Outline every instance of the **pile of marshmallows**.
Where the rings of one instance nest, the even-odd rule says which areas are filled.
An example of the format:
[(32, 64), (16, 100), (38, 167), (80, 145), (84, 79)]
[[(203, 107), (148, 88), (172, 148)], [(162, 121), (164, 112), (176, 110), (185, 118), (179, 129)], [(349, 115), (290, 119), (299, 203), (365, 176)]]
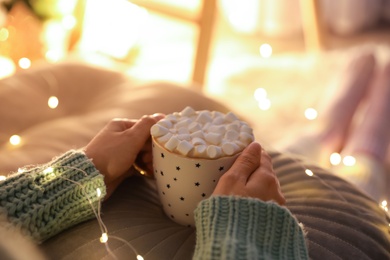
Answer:
[(237, 116), (231, 112), (226, 114), (216, 111), (207, 111), (209, 110), (195, 111), (192, 107), (187, 107), (180, 112), (171, 113), (151, 127), (151, 134), (156, 141), (167, 150), (187, 157), (198, 158), (209, 158), (213, 159), (227, 156), (231, 156), (240, 152), (249, 144), (254, 140), (253, 130), (246, 122), (239, 120)]

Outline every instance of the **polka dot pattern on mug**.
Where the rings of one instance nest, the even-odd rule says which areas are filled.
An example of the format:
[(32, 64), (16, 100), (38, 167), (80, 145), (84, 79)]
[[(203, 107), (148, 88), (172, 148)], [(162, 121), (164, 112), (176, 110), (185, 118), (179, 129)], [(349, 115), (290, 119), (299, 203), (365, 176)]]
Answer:
[(213, 160), (198, 158), (187, 158), (167, 151), (158, 144), (153, 143), (153, 155), (154, 173), (156, 180), (160, 198), (166, 215), (174, 221), (182, 225), (189, 226), (194, 226), (194, 210), (200, 201), (209, 197), (212, 193), (219, 179), (231, 166), (238, 155), (231, 157), (226, 157)]

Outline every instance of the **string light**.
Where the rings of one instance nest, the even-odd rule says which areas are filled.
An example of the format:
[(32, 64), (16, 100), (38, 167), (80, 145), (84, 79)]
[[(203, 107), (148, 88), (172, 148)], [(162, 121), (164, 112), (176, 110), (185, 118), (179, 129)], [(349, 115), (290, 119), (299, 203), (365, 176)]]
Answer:
[(346, 166), (354, 166), (356, 162), (356, 161), (355, 157), (348, 155), (349, 156), (345, 156), (342, 161), (344, 162), (342, 163)]
[(103, 243), (107, 243), (108, 239), (108, 237), (107, 233), (102, 233), (102, 236), (100, 238), (100, 242)]
[[(96, 195), (98, 199), (98, 206), (97, 211), (95, 208), (91, 200), (91, 199), (85, 191), (85, 186), (79, 182), (66, 178), (62, 176), (58, 176), (58, 178), (62, 178), (75, 184), (81, 187), (86, 196), (87, 199), (92, 209), (99, 224), (102, 234), (100, 238), (100, 243), (104, 244), (109, 254), (115, 259), (118, 259), (109, 247), (108, 242), (109, 238), (107, 229), (101, 217), (100, 211), (101, 207), (101, 198), (102, 192), (100, 188), (96, 188)], [(131, 244), (127, 241), (121, 238), (114, 236), (110, 236), (110, 238), (118, 240), (125, 244), (135, 253), (137, 260), (142, 260), (144, 259)], [(71, 169), (82, 172), (84, 175), (89, 176), (84, 170), (74, 167), (68, 166), (61, 166), (61, 168)], [(52, 174), (54, 177), (54, 168), (50, 166), (46, 168), (43, 172), (45, 174)]]
[(340, 164), (342, 159), (341, 160), (341, 155), (338, 153), (335, 152), (331, 154), (330, 157), (330, 163), (334, 166), (338, 165)]
[(388, 207), (387, 206), (388, 204), (386, 200), (383, 200), (380, 205), (383, 210), (387, 212), (388, 212)]
[(98, 188), (96, 189), (97, 195), (97, 197), (100, 198), (101, 196), (101, 192), (100, 188)]
[(266, 43), (265, 43), (263, 44), (259, 47), (259, 50), (260, 54), (263, 58), (267, 58), (271, 57), (273, 51), (271, 45), (270, 45)]
[(11, 59), (4, 57), (0, 56), (0, 78), (3, 78), (11, 75), (15, 72), (16, 68), (14, 63)]
[(260, 101), (258, 101), (258, 106), (260, 109), (265, 111), (270, 109), (271, 105), (271, 101), (268, 99), (264, 99)]
[(267, 95), (267, 91), (263, 88), (257, 88), (254, 93), (254, 98), (257, 102), (260, 109), (265, 111), (266, 110), (270, 109), (271, 105), (271, 101), (268, 99)]
[(313, 108), (308, 108), (304, 111), (306, 112), (304, 113), (306, 118), (309, 120), (313, 120), (317, 118), (318, 114), (318, 112)]
[(57, 107), (59, 103), (59, 101), (57, 97), (55, 96), (51, 96), (48, 100), (48, 106), (52, 109), (58, 108)]
[(12, 135), (9, 140), (10, 144), (14, 146), (16, 146), (20, 144), (21, 142), (21, 137), (18, 135)]
[(310, 169), (306, 169), (305, 172), (308, 176), (313, 176), (314, 174)]
[(48, 174), (53, 173), (54, 169), (51, 167), (46, 168), (43, 172), (44, 174)]
[(19, 67), (23, 69), (27, 69), (31, 67), (31, 63), (30, 59), (29, 59), (25, 57), (24, 57), (20, 59), (19, 59), (18, 63)]
[(255, 100), (259, 101), (263, 99), (266, 99), (267, 97), (267, 91), (263, 88), (257, 88), (254, 93), (254, 96)]

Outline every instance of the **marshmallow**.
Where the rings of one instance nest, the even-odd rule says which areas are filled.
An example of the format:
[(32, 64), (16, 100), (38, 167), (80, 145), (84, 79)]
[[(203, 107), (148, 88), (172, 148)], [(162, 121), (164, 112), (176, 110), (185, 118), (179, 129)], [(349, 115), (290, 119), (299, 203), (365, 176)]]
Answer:
[(205, 140), (210, 143), (214, 145), (215, 145), (219, 144), (222, 140), (223, 136), (221, 134), (215, 133), (208, 133), (206, 134), (205, 135)]
[(232, 155), (236, 153), (240, 148), (238, 145), (233, 142), (227, 142), (222, 145), (222, 151), (227, 155)]
[(177, 136), (179, 140), (185, 140), (190, 141), (191, 139), (191, 135), (189, 134), (178, 134)]
[(239, 132), (232, 130), (228, 130), (225, 135), (225, 139), (230, 140), (228, 141), (233, 141), (239, 139)]
[(185, 156), (190, 152), (193, 147), (193, 145), (187, 141), (185, 140), (181, 141), (180, 142), (177, 146), (177, 150), (180, 154)]
[(204, 124), (202, 128), (203, 131), (205, 132), (209, 132), (209, 129), (211, 125), (211, 122), (208, 122)]
[(167, 142), (173, 135), (172, 133), (167, 133), (167, 134), (157, 138), (157, 141), (161, 144), (163, 144)]
[(205, 145), (206, 143), (206, 142), (203, 138), (195, 137), (192, 139), (192, 144), (195, 145)]
[(177, 137), (173, 136), (166, 142), (164, 147), (168, 150), (172, 152), (177, 147), (180, 142), (180, 141)]
[(168, 129), (163, 126), (158, 124), (154, 124), (151, 128), (151, 135), (157, 137), (163, 136), (164, 135), (168, 133), (169, 131)]
[(240, 125), (238, 124), (230, 123), (232, 124), (228, 124), (226, 127), (226, 130), (232, 130), (238, 132), (239, 132), (240, 128)]
[(202, 129), (201, 125), (198, 123), (194, 121), (193, 122), (189, 124), (188, 128), (191, 133), (195, 132)]
[(253, 130), (246, 122), (239, 120), (237, 116), (231, 112), (226, 114), (216, 111), (207, 111), (209, 110), (196, 111), (190, 107), (186, 107), (180, 112), (176, 112), (168, 115), (163, 119), (153, 125), (150, 131), (155, 140), (167, 149), (168, 151), (175, 152), (184, 156), (200, 158), (218, 158), (224, 156), (231, 156), (243, 150), (248, 144), (254, 140)]
[(221, 116), (217, 116), (217, 118), (216, 116), (212, 122), (213, 125), (219, 125), (225, 123), (225, 119)]
[(177, 116), (173, 115), (174, 114), (170, 114), (168, 115), (163, 119), (160, 121), (158, 122), (165, 121), (169, 121), (171, 124), (170, 128), (172, 125), (172, 123), (176, 123), (178, 119)]
[(212, 118), (209, 112), (207, 111), (201, 111), (198, 115), (197, 119), (195, 120), (198, 122), (204, 124), (208, 122), (211, 122), (212, 120)]
[(182, 128), (177, 129), (177, 133), (180, 134), (190, 134), (190, 133), (189, 129), (185, 127), (180, 127)]
[(206, 155), (207, 145), (196, 145), (192, 151), (192, 156), (195, 157), (202, 158), (200, 157), (205, 157)]
[(191, 123), (194, 121), (188, 118), (185, 118), (176, 123), (175, 128), (178, 129), (179, 129), (183, 127), (188, 128), (188, 127), (190, 124)]
[(209, 132), (213, 133), (217, 133), (222, 135), (225, 134), (225, 126), (221, 125), (211, 125), (208, 130), (209, 130)]
[(254, 138), (253, 139), (253, 135), (250, 134), (245, 132), (241, 132), (239, 135), (239, 140), (244, 143), (248, 143), (252, 142)]
[(196, 111), (191, 107), (188, 106), (181, 111), (181, 115), (184, 116), (188, 117), (195, 114)]
[(253, 130), (252, 132), (252, 128), (251, 128), (246, 124), (242, 124), (241, 128), (240, 129), (241, 132), (246, 132), (244, 133), (252, 134)]
[(225, 114), (219, 111), (212, 111), (211, 114), (213, 118), (222, 117), (222, 119), (225, 115)]
[(211, 158), (215, 158), (220, 157), (222, 153), (222, 149), (218, 146), (213, 145), (209, 145), (207, 148), (207, 155)]
[(199, 131), (194, 132), (190, 134), (192, 138), (198, 137), (199, 138), (204, 139), (204, 135), (203, 131), (199, 130)]
[(228, 112), (225, 116), (225, 120), (229, 122), (233, 122), (234, 121), (239, 120), (237, 116), (232, 112)]
[(172, 121), (166, 118), (163, 119), (159, 121), (158, 122), (157, 124), (162, 126), (168, 129), (170, 129), (172, 126)]

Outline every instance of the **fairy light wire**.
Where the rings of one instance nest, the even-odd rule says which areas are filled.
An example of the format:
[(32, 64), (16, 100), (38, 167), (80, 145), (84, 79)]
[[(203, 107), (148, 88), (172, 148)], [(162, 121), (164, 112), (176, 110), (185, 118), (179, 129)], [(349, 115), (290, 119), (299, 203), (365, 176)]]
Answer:
[[(122, 242), (126, 245), (133, 251), (136, 256), (136, 260), (142, 260), (144, 259), (132, 245), (126, 240), (119, 237), (115, 236), (108, 235), (108, 231), (107, 227), (103, 221), (101, 217), (101, 191), (99, 187), (96, 190), (96, 194), (94, 195), (98, 197), (97, 203), (97, 207), (96, 209), (92, 201), (92, 195), (87, 193), (85, 185), (71, 179), (61, 176), (55, 175), (55, 169), (60, 168), (65, 169), (65, 174), (67, 170), (74, 170), (82, 173), (86, 176), (89, 176), (87, 172), (83, 170), (76, 167), (68, 166), (61, 166), (59, 167), (51, 166), (44, 168), (43, 173), (46, 175), (50, 175), (54, 178), (60, 178), (64, 180), (68, 181), (80, 187), (87, 200), (90, 205), (94, 215), (99, 225), (100, 230), (102, 234), (100, 238), (100, 242), (104, 244), (106, 249), (110, 256), (114, 258), (114, 259), (118, 259), (114, 253), (109, 246), (108, 241), (110, 239), (114, 239)], [(26, 166), (25, 168), (19, 168), (18, 173), (22, 173), (28, 170)]]
[[(362, 216), (375, 216), (367, 211), (364, 211), (356, 207), (353, 207), (345, 197), (334, 187), (329, 184), (319, 176), (309, 167), (305, 166), (305, 165), (302, 161), (297, 158), (290, 158), (301, 167), (305, 174), (311, 178), (315, 178), (321, 182), (326, 188), (335, 192), (336, 196), (338, 196), (341, 200), (345, 202), (347, 207), (348, 207), (353, 211), (357, 213)], [(390, 217), (388, 210), (384, 207), (380, 205), (377, 205), (381, 207), (387, 217)], [(382, 203), (387, 205), (387, 201), (386, 203), (382, 202)], [(390, 228), (390, 224), (389, 222), (389, 226)]]

